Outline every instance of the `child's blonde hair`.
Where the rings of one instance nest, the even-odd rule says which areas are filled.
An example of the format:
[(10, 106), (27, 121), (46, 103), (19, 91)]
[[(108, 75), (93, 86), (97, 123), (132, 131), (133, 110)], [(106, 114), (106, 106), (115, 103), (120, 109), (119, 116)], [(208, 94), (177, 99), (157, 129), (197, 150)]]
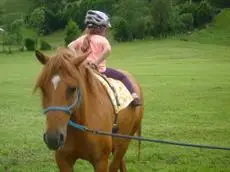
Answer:
[(84, 53), (85, 53), (89, 50), (90, 46), (90, 36), (93, 35), (98, 35), (105, 36), (105, 29), (106, 29), (105, 27), (95, 26), (93, 27), (87, 27), (84, 32), (85, 35), (86, 33), (86, 36), (83, 41), (83, 43), (81, 47), (81, 51)]

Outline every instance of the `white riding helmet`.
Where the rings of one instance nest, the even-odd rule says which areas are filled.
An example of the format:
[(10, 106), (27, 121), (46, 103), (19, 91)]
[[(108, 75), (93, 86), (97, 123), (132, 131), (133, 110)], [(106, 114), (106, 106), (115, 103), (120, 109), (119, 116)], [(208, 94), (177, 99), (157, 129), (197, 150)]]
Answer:
[(109, 20), (110, 20), (108, 16), (104, 13), (100, 11), (93, 10), (89, 10), (86, 15), (85, 18), (85, 24), (89, 27), (94, 26), (92, 25), (102, 26), (111, 27), (111, 24)]

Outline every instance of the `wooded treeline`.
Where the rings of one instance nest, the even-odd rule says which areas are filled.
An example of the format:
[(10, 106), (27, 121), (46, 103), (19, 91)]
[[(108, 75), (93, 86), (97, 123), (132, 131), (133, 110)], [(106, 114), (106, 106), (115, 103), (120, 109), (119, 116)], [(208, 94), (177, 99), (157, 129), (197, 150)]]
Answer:
[(204, 26), (211, 21), (218, 12), (223, 8), (230, 7), (230, 0), (27, 0), (30, 5), (29, 10), (22, 15), (19, 15), (17, 19), (13, 21), (9, 20), (4, 13), (4, 9), (0, 9), (0, 28), (5, 29), (4, 40), (4, 44), (11, 44), (15, 43), (22, 44), (23, 36), (20, 31), (21, 26), (23, 25), (30, 28), (33, 28), (37, 35), (35, 39), (35, 47), (37, 43), (37, 38), (41, 35), (46, 35), (54, 32), (60, 29), (66, 28), (66, 37), (64, 38), (67, 43), (79, 35), (84, 28), (84, 17), (87, 10), (90, 9), (100, 10), (106, 12), (111, 18), (113, 38), (118, 41), (131, 41), (135, 39), (142, 39), (146, 37), (165, 37), (169, 35), (187, 32), (191, 31), (195, 28), (199, 28)]

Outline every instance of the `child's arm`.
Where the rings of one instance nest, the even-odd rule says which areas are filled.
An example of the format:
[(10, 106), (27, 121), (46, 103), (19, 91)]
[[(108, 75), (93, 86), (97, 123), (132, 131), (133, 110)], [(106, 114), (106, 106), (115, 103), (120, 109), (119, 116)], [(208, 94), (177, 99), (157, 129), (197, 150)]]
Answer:
[(102, 45), (103, 49), (103, 50), (100, 55), (94, 62), (97, 66), (107, 58), (110, 54), (111, 50), (111, 46), (107, 40), (105, 39)]
[(68, 48), (74, 51), (74, 52), (79, 51), (80, 39), (79, 37), (78, 39), (77, 39), (73, 41), (69, 44), (68, 43)]
[(96, 59), (94, 63), (97, 65), (98, 65), (106, 59), (109, 55), (111, 51), (111, 48), (108, 48), (104, 49), (100, 56), (99, 56), (97, 60)]

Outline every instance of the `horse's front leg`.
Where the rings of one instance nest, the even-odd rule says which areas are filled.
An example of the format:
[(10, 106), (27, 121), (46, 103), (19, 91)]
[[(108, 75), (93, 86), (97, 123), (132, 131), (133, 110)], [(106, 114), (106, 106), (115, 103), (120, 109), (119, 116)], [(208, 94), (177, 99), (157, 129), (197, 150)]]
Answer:
[(109, 171), (108, 164), (109, 156), (106, 155), (106, 156), (101, 159), (100, 160), (93, 164), (95, 171), (96, 172), (108, 172)]
[(58, 166), (60, 172), (73, 172), (73, 167), (77, 159), (76, 156), (71, 155), (71, 153), (66, 152), (62, 150), (57, 150), (55, 154), (56, 162)]

